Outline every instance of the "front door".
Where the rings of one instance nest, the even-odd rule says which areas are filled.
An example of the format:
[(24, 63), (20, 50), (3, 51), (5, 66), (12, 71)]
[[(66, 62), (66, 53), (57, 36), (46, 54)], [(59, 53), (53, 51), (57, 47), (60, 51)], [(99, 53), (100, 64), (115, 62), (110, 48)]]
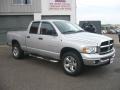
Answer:
[(45, 21), (41, 23), (40, 32), (40, 37), (41, 43), (40, 44), (41, 46), (40, 47), (43, 55), (45, 55), (51, 57), (57, 58), (59, 54), (60, 50), (60, 45), (61, 45), (60, 41), (61, 42), (60, 38), (57, 33), (55, 29), (51, 23), (46, 21), (45, 23)]

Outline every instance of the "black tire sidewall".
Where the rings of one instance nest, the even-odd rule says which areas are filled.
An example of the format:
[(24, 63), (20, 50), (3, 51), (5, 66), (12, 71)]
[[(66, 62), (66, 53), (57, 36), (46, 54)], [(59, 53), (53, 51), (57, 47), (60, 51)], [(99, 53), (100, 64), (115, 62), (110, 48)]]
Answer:
[[(67, 53), (63, 54), (62, 59), (62, 66), (66, 74), (74, 76), (79, 75), (81, 72), (83, 67), (82, 60), (82, 59), (77, 52), (73, 51), (69, 52), (65, 52)], [(66, 69), (64, 67), (64, 61), (65, 57), (68, 57), (66, 56), (71, 56), (75, 58), (77, 63), (77, 67), (75, 71), (76, 72), (70, 72), (66, 71)]]
[[(24, 52), (22, 50), (18, 44), (14, 44), (12, 47), (12, 54), (15, 59), (19, 59), (22, 58)], [(18, 49), (18, 55), (16, 57), (13, 53), (13, 51), (15, 47)]]

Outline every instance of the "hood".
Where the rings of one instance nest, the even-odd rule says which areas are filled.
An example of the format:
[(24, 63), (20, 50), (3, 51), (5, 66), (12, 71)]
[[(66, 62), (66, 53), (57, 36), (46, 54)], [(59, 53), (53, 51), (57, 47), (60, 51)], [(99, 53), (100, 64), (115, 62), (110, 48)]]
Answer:
[(97, 34), (86, 32), (79, 32), (81, 33), (68, 34), (64, 34), (64, 40), (66, 40), (78, 43), (90, 45), (92, 44), (93, 46), (96, 45), (94, 46), (99, 45), (101, 44), (101, 43), (105, 41), (112, 40), (112, 38), (108, 37), (103, 35)]

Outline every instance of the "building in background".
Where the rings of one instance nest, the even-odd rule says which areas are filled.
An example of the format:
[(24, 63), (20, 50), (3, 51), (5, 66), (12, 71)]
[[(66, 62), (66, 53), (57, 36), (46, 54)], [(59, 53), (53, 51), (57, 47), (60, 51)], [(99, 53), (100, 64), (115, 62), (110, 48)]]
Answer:
[(76, 0), (0, 0), (0, 44), (5, 42), (6, 41), (5, 34), (7, 31), (16, 30), (25, 30), (27, 27), (30, 21), (34, 20), (45, 19), (59, 19), (66, 20), (70, 21), (74, 23), (76, 22)]

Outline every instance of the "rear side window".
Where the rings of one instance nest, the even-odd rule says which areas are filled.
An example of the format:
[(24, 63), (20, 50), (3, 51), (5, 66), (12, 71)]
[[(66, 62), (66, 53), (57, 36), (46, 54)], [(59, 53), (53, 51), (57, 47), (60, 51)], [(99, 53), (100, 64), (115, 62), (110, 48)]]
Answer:
[(38, 30), (40, 22), (33, 22), (31, 26), (30, 31), (29, 33), (33, 34), (37, 34), (38, 32)]

